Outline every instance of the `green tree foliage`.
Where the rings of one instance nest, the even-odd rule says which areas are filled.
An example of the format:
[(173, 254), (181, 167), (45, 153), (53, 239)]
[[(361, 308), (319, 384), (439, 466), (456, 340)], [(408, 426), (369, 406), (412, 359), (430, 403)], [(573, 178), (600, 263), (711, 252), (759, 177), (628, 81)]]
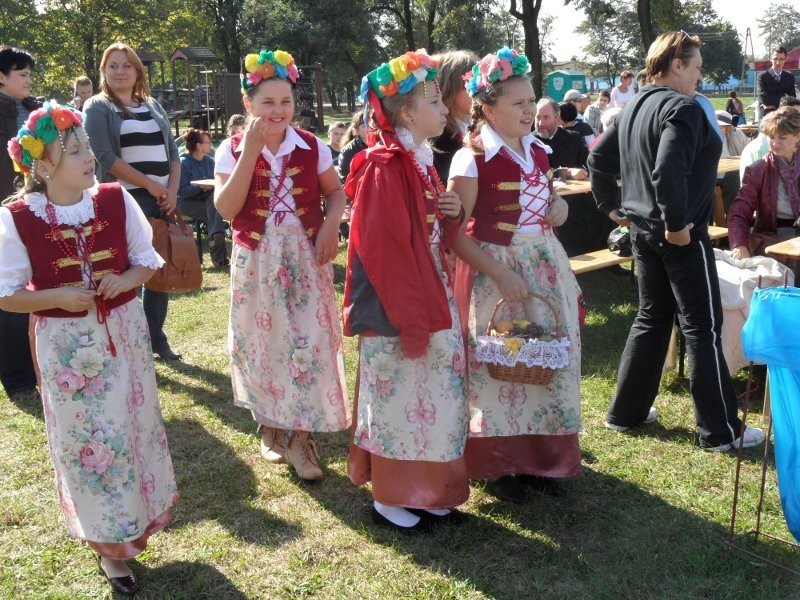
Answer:
[(593, 60), (589, 64), (589, 71), (592, 76), (604, 78), (610, 85), (614, 85), (615, 78), (623, 70), (641, 63), (641, 47), (637, 27), (637, 14), (631, 5), (620, 0), (600, 0), (592, 3), (591, 10), (587, 10), (587, 18), (576, 28), (576, 32), (587, 35), (589, 43), (583, 48)]
[(782, 46), (790, 50), (800, 47), (800, 13), (796, 3), (785, 2), (771, 5), (764, 11), (763, 17), (756, 20), (761, 29), (763, 40), (768, 52), (776, 46)]

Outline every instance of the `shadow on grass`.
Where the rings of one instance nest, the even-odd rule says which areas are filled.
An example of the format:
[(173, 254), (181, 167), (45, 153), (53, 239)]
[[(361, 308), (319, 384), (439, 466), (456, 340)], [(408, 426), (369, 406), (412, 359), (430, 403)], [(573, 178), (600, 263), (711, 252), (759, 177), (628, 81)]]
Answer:
[(7, 399), (20, 410), (38, 419), (42, 420), (44, 419), (42, 401), (40, 394), (37, 392), (26, 392), (22, 393), (14, 394)]
[[(249, 597), (241, 591), (224, 575), (211, 565), (197, 562), (174, 562), (158, 568), (148, 569), (132, 561), (132, 569), (137, 576), (143, 592), (137, 594), (137, 598), (203, 599), (215, 599), (244, 600)], [(124, 595), (114, 594), (115, 598), (125, 599), (129, 597)]]
[(165, 422), (179, 492), (181, 496), (175, 510), (172, 526), (176, 528), (195, 521), (214, 520), (240, 539), (266, 546), (275, 546), (298, 537), (302, 533), (298, 527), (252, 506), (252, 498), (259, 494), (256, 477), (251, 467), (241, 460), (233, 449), (218, 439), (200, 424), (192, 420), (181, 419)]
[[(672, 505), (630, 483), (584, 467), (583, 477), (564, 482), (566, 497), (556, 498), (530, 491), (525, 505), (515, 505), (496, 501), (473, 488), (467, 522), (460, 525), (442, 525), (426, 535), (403, 534), (373, 524), (369, 515), (372, 499), (366, 488), (354, 488), (344, 477), (328, 472), (329, 485), (306, 487), (307, 493), (338, 519), (370, 542), (382, 545), (448, 580), (438, 589), (425, 590), (433, 595), (453, 597), (453, 589), (463, 589), (464, 583), (491, 598), (525, 598), (541, 596), (551, 598), (728, 598), (731, 590), (751, 589), (759, 597), (779, 598), (787, 590), (796, 589), (792, 577), (742, 559), (740, 554), (729, 554), (725, 544), (729, 528)], [(795, 556), (790, 549), (777, 548), (771, 552), (772, 559), (790, 565)]]

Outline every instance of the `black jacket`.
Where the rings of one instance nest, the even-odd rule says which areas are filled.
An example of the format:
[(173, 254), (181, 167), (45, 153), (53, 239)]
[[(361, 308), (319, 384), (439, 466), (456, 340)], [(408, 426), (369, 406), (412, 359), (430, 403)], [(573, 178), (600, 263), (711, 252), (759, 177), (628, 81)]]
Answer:
[(598, 207), (607, 214), (620, 206), (620, 195), (616, 180), (620, 175), (622, 180), (621, 208), (634, 224), (652, 231), (680, 231), (690, 223), (694, 224), (693, 235), (706, 231), (710, 218), (722, 141), (707, 119), (701, 107), (692, 99), (666, 87), (647, 84), (634, 98), (620, 115), (616, 124), (606, 130), (592, 150), (588, 163), (593, 191)]
[(551, 168), (555, 169), (560, 167), (579, 168), (586, 168), (587, 164), (588, 150), (582, 135), (577, 132), (558, 127), (553, 137), (548, 139), (535, 134), (537, 138), (552, 148), (553, 152), (549, 155)]
[[(8, 141), (17, 135), (18, 130), (17, 125), (17, 118), (18, 112), (15, 100), (0, 93), (0, 201), (16, 192), (15, 179), (20, 176), (14, 169), (13, 163), (6, 150)], [(32, 96), (21, 101), (30, 112), (41, 106)]]
[(778, 107), (780, 99), (785, 95), (796, 97), (795, 84), (795, 76), (790, 72), (783, 70), (780, 77), (780, 81), (776, 81), (771, 69), (758, 75), (759, 102), (764, 105)]
[(455, 133), (450, 129), (446, 127), (441, 135), (430, 140), (430, 144), (433, 150), (434, 166), (442, 182), (446, 187), (448, 179), (450, 166), (455, 153), (463, 147), (463, 138), (459, 132)]
[(350, 171), (350, 165), (353, 157), (361, 151), (367, 148), (363, 141), (357, 136), (343, 147), (339, 155), (338, 160), (337, 174), (341, 183), (344, 184)]

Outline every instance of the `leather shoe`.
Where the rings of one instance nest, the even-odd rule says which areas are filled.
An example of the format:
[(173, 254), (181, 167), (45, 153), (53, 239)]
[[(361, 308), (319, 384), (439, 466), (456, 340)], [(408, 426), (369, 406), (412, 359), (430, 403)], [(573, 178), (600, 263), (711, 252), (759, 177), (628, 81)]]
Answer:
[[(434, 523), (430, 520), (420, 515), (420, 520), (414, 525), (410, 527), (405, 527), (393, 522), (382, 515), (373, 507), (371, 510), (372, 519), (375, 524), (402, 532), (407, 533), (425, 533), (432, 530)], [(414, 512), (410, 509), (405, 509), (410, 512)]]
[(560, 481), (554, 478), (531, 475), (517, 475), (516, 478), (520, 483), (530, 488), (541, 492), (542, 494), (554, 497), (562, 497), (567, 493)]
[(511, 502), (517, 504), (523, 504), (525, 497), (525, 490), (520, 483), (513, 476), (507, 475), (493, 481), (487, 481), (484, 489), (489, 494), (501, 500)]
[(426, 510), (422, 509), (407, 508), (408, 511), (422, 519), (427, 519), (433, 524), (448, 524), (459, 525), (464, 523), (469, 519), (469, 515), (456, 509), (450, 509), (450, 512), (444, 515), (437, 515)]
[(97, 556), (99, 573), (107, 579), (115, 591), (121, 594), (131, 596), (136, 594), (140, 588), (133, 574), (120, 577), (109, 577), (103, 568), (100, 555)]
[(177, 353), (172, 350), (168, 343), (165, 343), (162, 347), (153, 349), (154, 354), (158, 356), (163, 360), (172, 361), (176, 361), (182, 359), (182, 354)]

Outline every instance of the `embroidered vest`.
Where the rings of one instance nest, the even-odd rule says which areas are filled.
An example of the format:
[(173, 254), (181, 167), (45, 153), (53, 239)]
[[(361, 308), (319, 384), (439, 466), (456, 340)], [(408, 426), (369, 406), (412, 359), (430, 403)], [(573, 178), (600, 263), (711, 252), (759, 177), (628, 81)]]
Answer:
[[(306, 233), (313, 243), (324, 219), (317, 169), (318, 159), (318, 149), (316, 137), (312, 134), (302, 130), (294, 130), (308, 144), (310, 151), (297, 147), (291, 152), (287, 165), (287, 175), (292, 181), (291, 193), (295, 204), (294, 214), (299, 218)], [(234, 241), (251, 250), (255, 250), (262, 235), (269, 215), (270, 190), (269, 183), (272, 174), (270, 165), (260, 152), (254, 170), (246, 200), (240, 211), (231, 221)], [(236, 161), (242, 153), (237, 150), (243, 136), (237, 135), (231, 139), (231, 148)]]
[[(78, 260), (65, 256), (58, 242), (54, 237), (49, 223), (34, 214), (22, 199), (8, 205), (18, 232), (28, 252), (33, 272), (31, 283), (33, 290), (51, 289), (64, 286), (85, 287), (81, 272), (81, 265)], [(94, 243), (89, 259), (93, 278), (97, 285), (107, 273), (121, 274), (130, 267), (127, 254), (125, 205), (120, 185), (116, 183), (100, 184), (96, 197), (96, 211), (95, 218), (81, 226), (84, 237), (88, 239), (94, 227)], [(71, 312), (60, 309), (49, 309), (33, 313), (42, 316), (63, 318), (85, 316), (89, 311)], [(63, 233), (64, 243), (76, 253), (76, 227), (59, 224), (58, 229)], [(122, 293), (105, 303), (109, 309), (122, 305), (136, 297), (136, 289)]]
[[(515, 161), (500, 154), (495, 155), (491, 161), (487, 163), (484, 154), (476, 154), (475, 159), (478, 172), (478, 194), (466, 232), (469, 236), (479, 240), (504, 246), (510, 245), (513, 235), (517, 228), (522, 208), (519, 201), (520, 195), (521, 168)], [(536, 167), (547, 173), (550, 169), (549, 160), (545, 150), (532, 143), (531, 149)], [(553, 191), (552, 178), (548, 176), (548, 185), (551, 195)]]

